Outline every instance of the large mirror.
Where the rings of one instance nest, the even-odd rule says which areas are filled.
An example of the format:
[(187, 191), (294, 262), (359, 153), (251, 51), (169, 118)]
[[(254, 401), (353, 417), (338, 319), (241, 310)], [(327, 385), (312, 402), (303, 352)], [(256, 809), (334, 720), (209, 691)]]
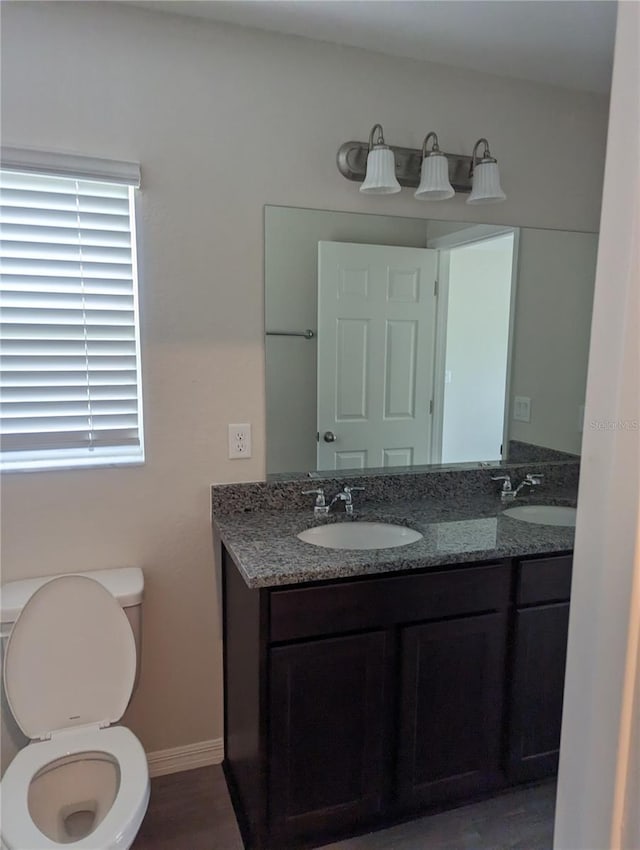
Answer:
[(267, 422), (267, 473), (279, 473), (490, 462), (505, 460), (561, 460), (579, 454), (597, 248), (597, 234), (270, 206), (265, 207), (265, 290)]

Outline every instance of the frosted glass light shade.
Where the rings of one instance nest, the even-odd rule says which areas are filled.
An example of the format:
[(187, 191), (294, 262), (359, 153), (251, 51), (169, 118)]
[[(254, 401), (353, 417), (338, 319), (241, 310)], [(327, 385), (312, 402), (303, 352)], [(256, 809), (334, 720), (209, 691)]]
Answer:
[(395, 160), (393, 152), (390, 148), (379, 146), (369, 151), (367, 158), (367, 167), (365, 179), (359, 189), (360, 193), (373, 194), (393, 194), (401, 191), (401, 187), (395, 176)]
[(474, 168), (472, 184), (472, 190), (466, 201), (467, 204), (495, 203), (505, 200), (506, 196), (501, 188), (498, 165), (495, 161), (478, 162)]
[(449, 199), (454, 196), (455, 192), (449, 181), (448, 158), (442, 154), (430, 154), (423, 159), (421, 170), (421, 182), (414, 195), (415, 199), (436, 201)]

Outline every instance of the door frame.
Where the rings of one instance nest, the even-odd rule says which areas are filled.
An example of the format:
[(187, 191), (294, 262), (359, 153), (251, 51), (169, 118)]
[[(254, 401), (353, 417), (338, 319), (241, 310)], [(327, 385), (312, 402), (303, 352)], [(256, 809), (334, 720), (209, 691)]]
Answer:
[(434, 364), (432, 433), (430, 462), (436, 464), (442, 463), (443, 420), (444, 414), (444, 382), (445, 376), (448, 309), (450, 254), (451, 249), (484, 241), (508, 234), (513, 234), (513, 244), (507, 354), (507, 363), (503, 420), (502, 457), (506, 457), (508, 447), (512, 370), (512, 359), (514, 344), (516, 293), (519, 267), (519, 250), (520, 228), (516, 227), (485, 225), (478, 225), (428, 240), (427, 247), (438, 250), (435, 341)]

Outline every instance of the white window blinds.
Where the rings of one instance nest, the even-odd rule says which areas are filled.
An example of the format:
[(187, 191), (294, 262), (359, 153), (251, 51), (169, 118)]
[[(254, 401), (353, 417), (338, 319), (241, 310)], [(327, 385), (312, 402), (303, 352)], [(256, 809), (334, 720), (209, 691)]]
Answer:
[(0, 170), (1, 285), (0, 401), (1, 405), (0, 460), (4, 469), (16, 469), (141, 462), (143, 455), (133, 189), (132, 185), (26, 171)]

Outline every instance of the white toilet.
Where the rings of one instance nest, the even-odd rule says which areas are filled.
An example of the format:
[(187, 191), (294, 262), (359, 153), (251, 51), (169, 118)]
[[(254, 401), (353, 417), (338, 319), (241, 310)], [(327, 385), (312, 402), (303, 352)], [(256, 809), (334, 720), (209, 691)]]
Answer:
[(3, 816), (0, 831), (3, 850), (48, 850), (61, 847), (88, 850), (125, 850), (131, 846), (147, 809), (150, 785), (146, 755), (136, 736), (124, 726), (111, 726), (122, 717), (135, 685), (139, 657), (143, 574), (139, 568), (125, 568), (11, 582), (2, 587), (1, 615), (4, 650), (4, 680), (6, 697), (17, 724), (32, 741), (15, 756), (1, 782)]

